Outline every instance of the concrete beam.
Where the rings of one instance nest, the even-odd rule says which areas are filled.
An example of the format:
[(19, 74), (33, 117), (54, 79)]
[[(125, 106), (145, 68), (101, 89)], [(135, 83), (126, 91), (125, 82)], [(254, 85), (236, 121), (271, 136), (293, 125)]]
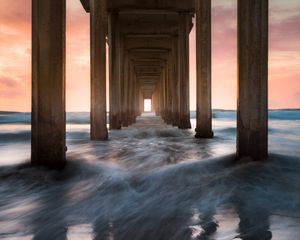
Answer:
[(60, 169), (64, 167), (66, 163), (65, 116), (65, 35), (66, 13), (66, 0), (57, 1), (49, 0), (32, 0), (32, 127), (31, 150), (31, 164), (35, 166), (43, 166), (55, 169)]
[(136, 49), (136, 51), (142, 51), (148, 49), (150, 50), (148, 51), (155, 51), (159, 50), (163, 51), (168, 51), (172, 48), (171, 43), (171, 39), (170, 41), (171, 36), (163, 36), (159, 37), (147, 36), (146, 35), (138, 37), (129, 35), (127, 36), (126, 37), (126, 48), (129, 50), (133, 49), (132, 50)]
[(237, 142), (237, 154), (238, 158), (246, 157), (250, 157), (254, 160), (262, 160), (267, 158), (268, 154), (268, 0), (238, 0), (238, 119)]
[(158, 73), (140, 73), (136, 72), (136, 76), (141, 77), (139, 76), (143, 77), (142, 76), (152, 77), (156, 77), (157, 75), (157, 77), (160, 76), (161, 73), (160, 72)]
[(89, 12), (90, 10), (90, 0), (80, 0), (86, 12)]
[[(184, 1), (180, 0), (145, 0), (141, 2), (142, 1), (136, 0), (112, 0), (108, 2), (109, 4), (108, 6), (111, 11), (131, 11), (140, 9), (152, 11), (162, 11), (160, 10), (167, 11), (193, 11), (194, 7), (193, 0), (188, 0)], [(89, 0), (80, 0), (85, 10), (88, 12), (90, 8), (90, 4)]]
[(146, 62), (147, 64), (153, 60), (158, 61), (163, 65), (163, 63), (167, 60), (168, 52), (169, 51), (161, 50), (163, 51), (158, 50), (148, 51), (133, 51), (132, 49), (129, 51), (130, 55), (130, 59), (137, 63), (138, 64), (142, 62)]
[(134, 8), (130, 9), (131, 8), (123, 8), (125, 9), (120, 9), (119, 12), (123, 15), (131, 15), (129, 16), (136, 15), (171, 15), (177, 15), (177, 11), (173, 10), (161, 9), (149, 9), (137, 8), (139, 9)]
[(114, 0), (109, 2), (109, 9), (112, 10), (117, 10), (119, 11), (123, 10), (127, 10), (140, 9), (153, 11), (154, 10), (158, 10), (177, 11), (193, 11), (194, 7), (194, 0), (188, 0), (184, 1), (180, 0), (142, 0), (144, 1), (136, 0)]
[(135, 34), (139, 35), (143, 34), (154, 35), (173, 35), (177, 33), (178, 28), (178, 24), (176, 20), (169, 20), (169, 21), (164, 18), (160, 17), (158, 20), (157, 17), (159, 15), (153, 15), (153, 17), (148, 16), (144, 21), (139, 20), (145, 16), (140, 14), (138, 15), (137, 15), (135, 19), (128, 19), (124, 17), (124, 20), (122, 21), (121, 32), (125, 34)]
[(146, 38), (155, 39), (159, 40), (163, 38), (166, 39), (166, 38), (168, 39), (172, 38), (174, 34), (162, 33), (157, 34), (159, 33), (125, 33), (124, 35), (128, 38)]

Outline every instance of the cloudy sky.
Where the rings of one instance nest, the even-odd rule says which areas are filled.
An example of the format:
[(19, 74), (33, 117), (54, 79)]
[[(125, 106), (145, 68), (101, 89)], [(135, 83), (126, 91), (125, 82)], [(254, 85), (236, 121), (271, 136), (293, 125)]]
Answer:
[[(0, 0), (0, 110), (21, 111), (30, 111), (31, 105), (31, 0)], [(300, 0), (270, 0), (270, 40), (269, 63), (269, 108), (300, 108)], [(213, 27), (213, 87), (212, 91), (213, 103), (213, 108), (236, 109), (236, 84), (237, 80), (236, 45), (236, 0), (212, 0), (213, 4), (212, 15)], [(89, 86), (89, 15), (85, 13), (78, 0), (67, 0), (67, 111), (88, 111), (90, 103)], [(195, 109), (195, 35), (193, 30), (190, 36), (190, 57), (191, 109)]]

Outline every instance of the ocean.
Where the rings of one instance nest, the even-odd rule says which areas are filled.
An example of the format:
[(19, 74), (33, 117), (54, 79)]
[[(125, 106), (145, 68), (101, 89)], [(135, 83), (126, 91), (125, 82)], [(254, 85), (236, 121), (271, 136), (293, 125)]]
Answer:
[(128, 128), (110, 131), (110, 139), (104, 142), (93, 142), (89, 140), (89, 113), (67, 113), (67, 153), (68, 163), (63, 172), (30, 167), (30, 113), (16, 113), (0, 112), (0, 239), (11, 240), (39, 239), (44, 240), (64, 239), (151, 240), (183, 240), (187, 239), (226, 240), (232, 239), (255, 240), (300, 240), (300, 110), (276, 110), (269, 112), (269, 159), (263, 162), (236, 161), (234, 156), (236, 145), (236, 111), (215, 110), (213, 114), (214, 139), (194, 139), (195, 113), (191, 112), (192, 130), (180, 130), (163, 123), (160, 118), (148, 113), (139, 117), (136, 124)]

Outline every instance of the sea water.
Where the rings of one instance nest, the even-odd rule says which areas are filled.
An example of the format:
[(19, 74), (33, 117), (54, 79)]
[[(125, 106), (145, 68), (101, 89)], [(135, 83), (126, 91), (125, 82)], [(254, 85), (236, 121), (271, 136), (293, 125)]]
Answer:
[(30, 157), (30, 113), (0, 113), (0, 239), (73, 239), (158, 240), (211, 239), (220, 240), (231, 239), (258, 240), (262, 239), (295, 240), (300, 238), (300, 111), (279, 110), (269, 112), (269, 145), (270, 157), (266, 162), (235, 161), (236, 125), (236, 111), (213, 111), (213, 118), (214, 139), (194, 139), (195, 113), (191, 113), (192, 130), (181, 130), (165, 124), (159, 118), (146, 113), (131, 127), (109, 132), (110, 140), (103, 142), (89, 142), (89, 113), (67, 113), (67, 153), (68, 163), (64, 171), (52, 171), (41, 168), (32, 168), (28, 165)]

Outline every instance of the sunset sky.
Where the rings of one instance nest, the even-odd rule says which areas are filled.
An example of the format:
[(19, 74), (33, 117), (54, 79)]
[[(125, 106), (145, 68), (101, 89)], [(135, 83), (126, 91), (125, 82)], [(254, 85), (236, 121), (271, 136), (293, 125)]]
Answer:
[[(31, 107), (31, 0), (0, 0), (0, 110), (15, 111), (30, 111)], [(269, 108), (300, 108), (300, 0), (270, 0), (270, 39), (269, 62)], [(213, 42), (213, 87), (212, 91), (213, 103), (213, 108), (236, 109), (236, 84), (237, 80), (236, 45), (236, 0), (213, 0), (212, 18)], [(90, 106), (89, 61), (89, 16), (83, 9), (79, 0), (67, 0), (67, 111), (89, 111)], [(190, 36), (190, 60), (191, 109), (195, 109), (195, 35), (193, 30)]]

